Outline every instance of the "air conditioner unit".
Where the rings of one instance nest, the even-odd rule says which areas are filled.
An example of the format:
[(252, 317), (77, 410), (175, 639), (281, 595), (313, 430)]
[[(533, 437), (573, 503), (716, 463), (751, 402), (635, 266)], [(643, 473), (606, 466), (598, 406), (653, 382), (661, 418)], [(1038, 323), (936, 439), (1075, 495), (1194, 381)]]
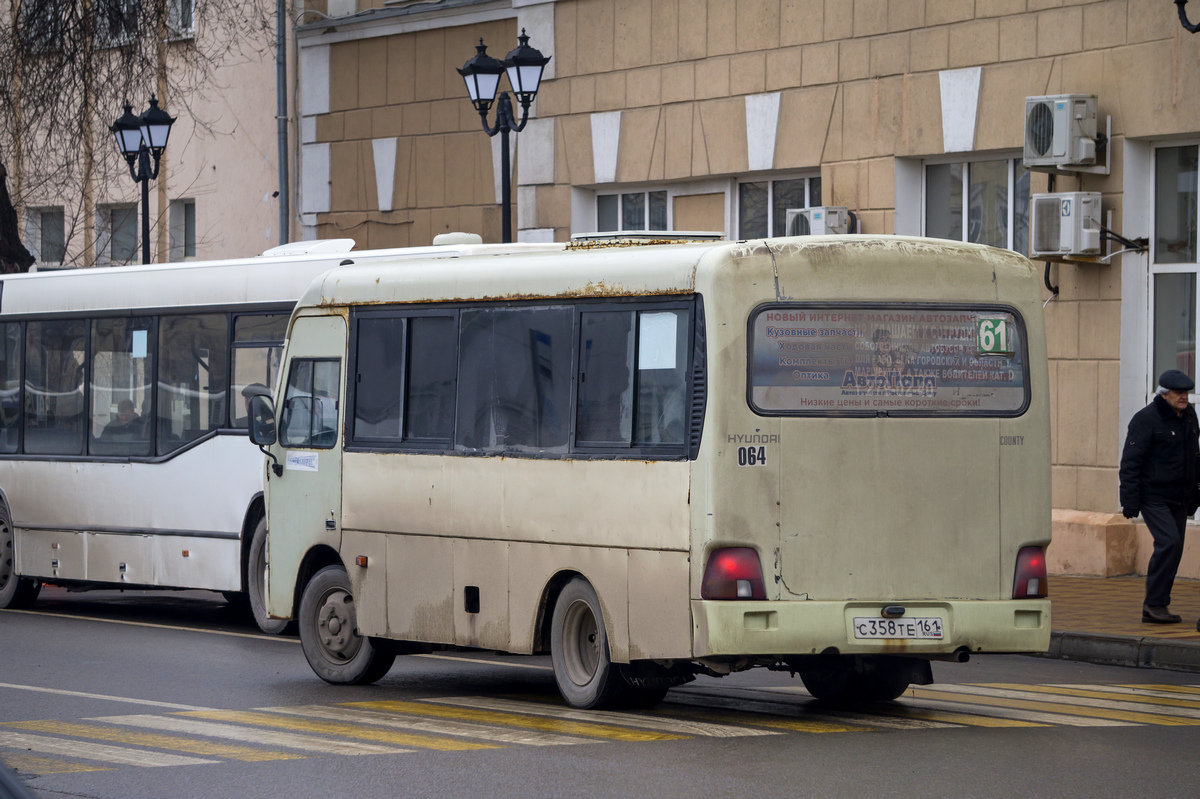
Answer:
[(1066, 94), (1025, 98), (1025, 132), (1023, 162), (1026, 167), (1050, 166), (1068, 169), (1073, 166), (1090, 166), (1096, 164), (1097, 122), (1097, 99), (1095, 95)]
[(1101, 194), (1097, 192), (1065, 192), (1067, 193), (1032, 194), (1030, 249), (1030, 257), (1034, 259), (1043, 256), (1060, 255), (1099, 255), (1101, 246)]
[(851, 232), (852, 214), (844, 207), (821, 206), (802, 209), (787, 209), (786, 214), (786, 236), (810, 235), (843, 234)]

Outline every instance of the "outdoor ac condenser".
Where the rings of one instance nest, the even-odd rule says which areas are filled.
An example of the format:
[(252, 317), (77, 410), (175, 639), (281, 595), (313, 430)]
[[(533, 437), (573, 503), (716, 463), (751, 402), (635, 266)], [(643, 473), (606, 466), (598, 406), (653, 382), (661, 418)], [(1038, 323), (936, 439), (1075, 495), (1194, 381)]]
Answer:
[(846, 207), (821, 206), (803, 209), (787, 209), (786, 214), (786, 236), (810, 235), (843, 234), (851, 232), (851, 215)]
[(1067, 193), (1032, 194), (1030, 250), (1030, 258), (1053, 255), (1099, 255), (1101, 244), (1101, 196), (1099, 192), (1065, 192)]
[(1027, 97), (1025, 107), (1025, 130), (1023, 162), (1026, 167), (1048, 166), (1069, 169), (1073, 166), (1090, 166), (1096, 164), (1097, 114), (1097, 99), (1095, 95), (1064, 94), (1060, 95)]

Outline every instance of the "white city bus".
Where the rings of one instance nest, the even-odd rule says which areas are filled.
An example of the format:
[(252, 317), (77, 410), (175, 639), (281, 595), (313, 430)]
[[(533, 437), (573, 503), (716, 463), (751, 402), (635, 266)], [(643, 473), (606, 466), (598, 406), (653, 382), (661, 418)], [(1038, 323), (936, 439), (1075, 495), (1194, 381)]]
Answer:
[(1045, 651), (1050, 633), (1044, 554), (1050, 531), (1050, 468), (1046, 354), (1037, 271), (1012, 251), (913, 237), (849, 236), (645, 246), (572, 245), (568, 251), (340, 267), (315, 280), (293, 314), (276, 397), (251, 400), (251, 436), (272, 458), (268, 481), (268, 609), (273, 618), (297, 619), (304, 651), (316, 674), (334, 684), (379, 680), (398, 654), (440, 645), (551, 655), (559, 690), (572, 706), (648, 705), (698, 673), (720, 675), (757, 666), (799, 673), (810, 693), (825, 700), (890, 699), (932, 679), (930, 660), (963, 661), (976, 653)]
[(44, 581), (73, 587), (188, 588), (220, 591), (233, 601), (248, 602), (263, 631), (279, 632), (287, 623), (267, 617), (262, 596), (265, 534), (262, 488), (262, 454), (246, 438), (246, 396), (272, 388), (289, 317), (299, 296), (315, 276), (339, 264), (368, 264), (384, 258), (445, 257), (497, 248), (473, 244), (354, 252), (352, 239), (290, 244), (249, 259), (6, 275), (0, 283), (0, 608), (27, 606), (35, 599)]

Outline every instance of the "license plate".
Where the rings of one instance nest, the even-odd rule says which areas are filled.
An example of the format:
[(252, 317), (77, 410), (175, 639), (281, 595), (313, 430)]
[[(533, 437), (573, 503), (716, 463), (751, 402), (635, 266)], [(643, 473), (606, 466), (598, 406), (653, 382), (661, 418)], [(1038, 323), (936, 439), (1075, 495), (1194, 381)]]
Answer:
[(941, 639), (943, 635), (942, 619), (937, 617), (919, 617), (892, 619), (856, 617), (853, 621), (854, 635), (855, 639)]

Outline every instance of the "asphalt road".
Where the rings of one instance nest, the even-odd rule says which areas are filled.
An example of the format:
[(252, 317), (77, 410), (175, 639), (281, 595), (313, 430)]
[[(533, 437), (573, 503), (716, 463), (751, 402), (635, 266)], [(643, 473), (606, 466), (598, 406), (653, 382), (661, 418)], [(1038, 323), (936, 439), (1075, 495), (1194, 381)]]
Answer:
[(376, 686), (331, 687), (312, 675), (295, 638), (267, 638), (216, 595), (203, 592), (70, 594), (49, 588), (31, 611), (0, 611), (0, 758), (43, 797), (167, 798), (477, 796), (1046, 796), (1194, 796), (1200, 773), (1200, 674), (1107, 667), (1023, 657), (980, 657), (967, 664), (935, 664), (936, 685), (907, 693), (900, 701), (841, 712), (821, 707), (789, 675), (758, 670), (672, 689), (663, 705), (646, 713), (573, 713), (559, 701), (548, 659), (466, 651), (403, 657)]

